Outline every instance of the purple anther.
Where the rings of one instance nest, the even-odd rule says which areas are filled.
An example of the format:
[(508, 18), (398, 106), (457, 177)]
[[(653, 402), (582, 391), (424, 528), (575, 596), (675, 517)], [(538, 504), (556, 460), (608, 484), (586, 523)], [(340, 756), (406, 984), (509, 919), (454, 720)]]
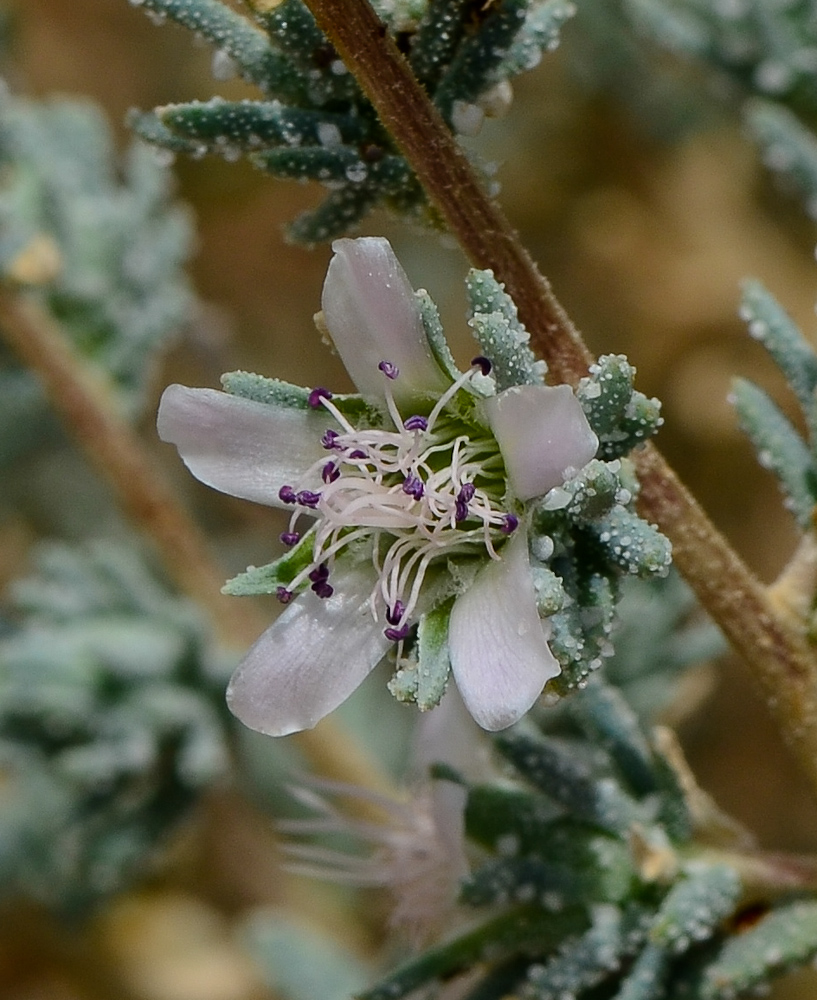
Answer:
[(320, 407), (323, 399), (331, 399), (333, 394), (327, 389), (323, 387), (315, 387), (309, 394), (307, 402), (310, 408), (316, 409)]
[(284, 485), (279, 489), (278, 496), (281, 501), (286, 504), (293, 504), (298, 503), (296, 491), (289, 485)]
[(487, 358), (483, 356), (478, 356), (472, 359), (471, 364), (472, 366), (479, 367), (483, 376), (487, 376), (492, 369), (492, 362)]
[(329, 571), (326, 563), (322, 563), (309, 573), (309, 578), (312, 582), (311, 589), (319, 598), (324, 599), (331, 597), (334, 591), (332, 586), (328, 583)]
[(391, 608), (387, 608), (385, 617), (389, 624), (393, 626), (397, 626), (405, 611), (405, 605), (398, 599)]
[(399, 369), (392, 363), (386, 360), (382, 360), (378, 365), (379, 370), (388, 378), (392, 380), (396, 379), (399, 374)]
[(340, 447), (337, 442), (340, 436), (338, 432), (332, 429), (327, 429), (321, 439), (322, 446), (327, 450), (334, 450)]
[(473, 497), (476, 490), (473, 484), (468, 482), (463, 484), (455, 500), (455, 521), (460, 522), (466, 519), (468, 515), (468, 504)]
[(513, 514), (509, 513), (504, 516), (503, 521), (500, 527), (500, 531), (504, 534), (509, 535), (513, 533), (517, 528), (519, 523), (518, 517)]
[(285, 546), (292, 547), (300, 541), (301, 535), (297, 532), (291, 532), (288, 531), (280, 533), (279, 539)]
[(421, 479), (417, 476), (410, 473), (405, 479), (402, 485), (402, 491), (408, 495), (412, 496), (416, 500), (420, 500), (424, 494), (424, 485)]
[(291, 602), (294, 596), (294, 593), (282, 586), (279, 586), (276, 591), (276, 598), (283, 604), (287, 604)]
[(413, 415), (404, 422), (405, 429), (411, 431), (426, 431), (428, 426), (428, 420), (424, 417), (420, 415)]
[(407, 623), (399, 628), (390, 627), (384, 630), (384, 634), (386, 638), (393, 642), (398, 642), (407, 638), (411, 630), (411, 625)]
[(347, 456), (351, 460), (364, 459), (368, 458), (367, 453), (360, 449), (355, 449)]
[(335, 481), (341, 476), (335, 461), (329, 461), (323, 466), (321, 474), (324, 483), (330, 483)]
[(314, 509), (317, 507), (321, 497), (320, 493), (307, 490), (301, 490), (295, 496), (295, 500), (299, 505)]

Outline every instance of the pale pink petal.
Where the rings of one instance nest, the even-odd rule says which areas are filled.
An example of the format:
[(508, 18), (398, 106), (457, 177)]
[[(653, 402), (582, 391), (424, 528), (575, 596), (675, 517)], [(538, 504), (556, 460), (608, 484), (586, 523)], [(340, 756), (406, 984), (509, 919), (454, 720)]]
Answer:
[(479, 571), (470, 589), (457, 598), (452, 611), (449, 628), (449, 645), (453, 673), (466, 706), (479, 725), (492, 732), (504, 729), (520, 719), (536, 701), (546, 682), (560, 673), (560, 666), (548, 647), (536, 606), (525, 532), (520, 528), (502, 550), (500, 560), (491, 562)]
[(570, 467), (581, 468), (595, 456), (598, 446), (598, 439), (591, 429), (580, 404), (569, 386), (524, 385), (510, 388), (484, 401), (485, 414), (500, 447), (511, 487), (517, 498), (523, 501), (542, 495), (565, 481), (564, 471)]
[(268, 735), (280, 736), (311, 728), (348, 698), (386, 653), (391, 644), (383, 633), (383, 623), (373, 621), (368, 600), (375, 583), (372, 567), (336, 571), (329, 580), (336, 590), (331, 598), (321, 599), (309, 591), (299, 596), (263, 634), (250, 650), (234, 674), (227, 691), (227, 701), (232, 712), (249, 728)]
[(325, 323), (344, 365), (359, 391), (369, 397), (383, 398), (386, 379), (377, 366), (385, 360), (395, 366), (400, 374), (389, 384), (396, 400), (409, 402), (412, 398), (441, 394), (450, 383), (431, 353), (411, 285), (387, 240), (373, 236), (356, 239), (339, 239), (332, 244), (335, 254), (329, 265), (323, 289), (322, 304)]
[(329, 421), (326, 414), (251, 401), (218, 390), (171, 385), (163, 392), (156, 423), (161, 440), (177, 445), (181, 457), (194, 476), (207, 485), (230, 495), (269, 505), (283, 507), (277, 493), (282, 486), (299, 482), (299, 488), (316, 488), (320, 480), (317, 475), (313, 483), (301, 483), (304, 472), (326, 454), (319, 440)]

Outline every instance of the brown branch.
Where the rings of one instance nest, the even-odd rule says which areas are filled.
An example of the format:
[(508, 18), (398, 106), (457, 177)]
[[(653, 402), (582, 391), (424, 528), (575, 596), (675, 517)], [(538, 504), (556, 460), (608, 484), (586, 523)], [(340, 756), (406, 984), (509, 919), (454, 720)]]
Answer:
[[(364, 90), (433, 202), (475, 267), (491, 268), (513, 298), (536, 347), (548, 363), (553, 379), (576, 384), (592, 359), (584, 343), (497, 204), (493, 202), (384, 27), (365, 0), (306, 0), (316, 19)], [(765, 592), (655, 449), (649, 446), (635, 455), (642, 484), (641, 513), (660, 527), (673, 543), (675, 561), (702, 603), (751, 667), (781, 728), (817, 790), (817, 663), (803, 635), (776, 617)], [(253, 0), (259, 8), (272, 0)]]
[[(259, 636), (269, 622), (251, 602), (223, 596), (220, 591), (225, 576), (209, 553), (206, 539), (181, 507), (136, 433), (118, 414), (114, 393), (104, 374), (93, 370), (74, 350), (58, 324), (41, 307), (8, 289), (0, 289), (0, 334), (25, 365), (38, 375), (54, 408), (61, 415), (70, 434), (112, 490), (127, 516), (156, 549), (170, 578), (205, 611), (217, 636), (228, 646), (242, 650)], [(292, 737), (320, 774), (376, 789), (387, 789), (389, 784), (359, 745), (332, 720), (324, 720), (317, 728)]]

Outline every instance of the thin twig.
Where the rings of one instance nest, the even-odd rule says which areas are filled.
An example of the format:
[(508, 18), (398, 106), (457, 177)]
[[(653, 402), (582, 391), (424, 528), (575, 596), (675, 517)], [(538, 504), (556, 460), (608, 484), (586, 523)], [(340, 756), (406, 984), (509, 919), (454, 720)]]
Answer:
[[(8, 289), (0, 289), (0, 334), (25, 365), (39, 376), (53, 407), (61, 416), (69, 433), (111, 488), (129, 519), (154, 546), (170, 578), (205, 611), (218, 638), (228, 646), (242, 650), (259, 636), (269, 622), (252, 603), (221, 595), (224, 574), (209, 553), (206, 540), (178, 501), (137, 434), (118, 414), (114, 392), (103, 372), (95, 370), (78, 355), (57, 323), (39, 305)], [(355, 740), (332, 720), (325, 720), (316, 728), (293, 737), (318, 773), (369, 788), (386, 789), (390, 784)]]
[[(366, 0), (306, 0), (316, 19), (373, 104), (433, 202), (475, 267), (491, 268), (513, 298), (535, 346), (548, 363), (552, 378), (576, 385), (592, 359), (584, 343), (497, 204), (493, 202), (394, 43)], [(635, 455), (642, 486), (640, 500), (641, 514), (658, 525), (673, 543), (675, 562), (711, 616), (749, 664), (784, 735), (791, 744), (817, 792), (817, 662), (803, 635), (777, 617), (761, 586), (654, 448), (649, 445)], [(270, 0), (253, 0), (258, 7)]]

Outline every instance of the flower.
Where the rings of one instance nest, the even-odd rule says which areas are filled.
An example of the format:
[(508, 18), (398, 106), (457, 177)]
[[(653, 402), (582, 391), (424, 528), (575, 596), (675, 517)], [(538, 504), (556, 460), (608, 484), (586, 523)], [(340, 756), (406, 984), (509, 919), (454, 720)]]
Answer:
[[(465, 817), (468, 789), (462, 782), (432, 779), (432, 766), (443, 764), (468, 781), (481, 780), (491, 773), (485, 743), (454, 689), (447, 692), (436, 712), (426, 714), (416, 728), (408, 751), (407, 787), (400, 793), (385, 794), (346, 783), (311, 777), (289, 790), (294, 798), (311, 813), (308, 818), (280, 821), (276, 828), (290, 838), (281, 845), (291, 871), (344, 885), (387, 888), (391, 899), (389, 924), (418, 949), (449, 929), (460, 917), (457, 906), (460, 884), (469, 872), (465, 833)], [(326, 842), (304, 842), (303, 837), (341, 835), (340, 846), (327, 846)]]
[[(467, 789), (451, 782), (422, 782), (400, 799), (349, 784), (314, 777), (289, 792), (314, 814), (309, 819), (281, 821), (277, 829), (289, 836), (342, 834), (358, 848), (369, 849), (366, 854), (289, 840), (282, 849), (291, 860), (286, 866), (293, 872), (333, 882), (361, 887), (382, 887), (389, 890), (392, 900), (389, 924), (402, 932), (418, 948), (449, 927), (454, 914), (459, 884), (468, 872), (464, 832), (464, 817)], [(331, 797), (343, 798), (353, 805), (374, 807), (382, 820), (360, 819), (335, 805)]]
[(386, 239), (337, 240), (324, 285), (322, 321), (360, 394), (340, 397), (321, 387), (307, 390), (255, 376), (225, 376), (237, 394), (175, 385), (164, 391), (157, 420), (161, 439), (175, 444), (188, 468), (200, 481), (231, 495), (293, 511), (282, 540), (292, 551), (270, 567), (244, 575), (251, 582), (260, 576), (288, 607), (250, 650), (233, 677), (227, 694), (231, 710), (249, 727), (273, 736), (310, 728), (347, 698), (382, 658), (393, 650), (397, 667), (391, 690), (427, 709), (440, 701), (450, 667), (468, 710), (483, 728), (493, 731), (512, 725), (530, 708), (559, 667), (547, 644), (549, 624), (539, 618), (528, 550), (530, 505), (595, 456), (598, 442), (569, 386), (515, 385), (496, 394), (488, 359), (478, 356), (464, 374), (455, 369), (446, 348), (429, 334), (419, 300)]

